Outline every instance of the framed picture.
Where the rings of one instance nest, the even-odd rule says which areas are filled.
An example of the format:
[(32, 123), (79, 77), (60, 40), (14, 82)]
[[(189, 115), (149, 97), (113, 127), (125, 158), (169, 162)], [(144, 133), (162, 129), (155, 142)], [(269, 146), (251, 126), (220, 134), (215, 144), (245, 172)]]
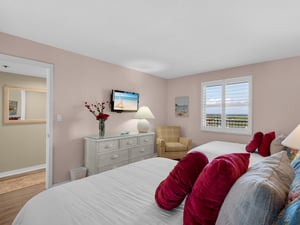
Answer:
[(17, 114), (17, 110), (18, 102), (13, 100), (9, 100), (9, 116), (16, 116)]
[(175, 100), (175, 115), (178, 117), (188, 117), (189, 115), (189, 97), (187, 96), (183, 96), (181, 97), (176, 97)]

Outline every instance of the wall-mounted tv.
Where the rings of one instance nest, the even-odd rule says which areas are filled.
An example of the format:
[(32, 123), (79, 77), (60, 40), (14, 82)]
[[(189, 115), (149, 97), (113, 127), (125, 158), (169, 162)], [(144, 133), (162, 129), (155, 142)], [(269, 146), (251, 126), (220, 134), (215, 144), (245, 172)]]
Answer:
[(137, 93), (125, 91), (117, 90), (112, 90), (111, 99), (111, 111), (116, 112), (134, 112), (138, 111), (139, 105), (139, 94)]

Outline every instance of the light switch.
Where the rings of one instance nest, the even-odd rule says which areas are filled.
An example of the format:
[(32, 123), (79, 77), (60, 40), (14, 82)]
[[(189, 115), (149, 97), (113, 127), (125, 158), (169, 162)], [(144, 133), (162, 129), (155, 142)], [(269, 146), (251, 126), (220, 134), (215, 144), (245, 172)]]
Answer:
[(62, 114), (57, 114), (57, 122), (61, 122), (63, 119), (63, 118)]

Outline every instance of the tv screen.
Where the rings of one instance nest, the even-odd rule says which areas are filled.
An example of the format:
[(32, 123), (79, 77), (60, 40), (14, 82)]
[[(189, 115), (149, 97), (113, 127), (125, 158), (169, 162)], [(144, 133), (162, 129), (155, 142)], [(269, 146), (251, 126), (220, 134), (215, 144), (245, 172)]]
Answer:
[(122, 111), (129, 112), (134, 112), (138, 111), (139, 103), (139, 94), (137, 93), (125, 91), (116, 90), (112, 90), (111, 99), (111, 111), (118, 112), (124, 112)]

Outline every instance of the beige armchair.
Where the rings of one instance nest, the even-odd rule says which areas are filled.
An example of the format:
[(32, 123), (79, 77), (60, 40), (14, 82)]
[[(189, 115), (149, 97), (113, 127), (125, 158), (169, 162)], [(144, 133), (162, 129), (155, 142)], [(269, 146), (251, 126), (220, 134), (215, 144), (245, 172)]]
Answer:
[(160, 126), (156, 128), (156, 132), (157, 137), (156, 141), (157, 149), (158, 156), (173, 159), (180, 159), (186, 155), (187, 151), (191, 149), (191, 139), (190, 139), (186, 137), (180, 137), (180, 127), (178, 126)]

